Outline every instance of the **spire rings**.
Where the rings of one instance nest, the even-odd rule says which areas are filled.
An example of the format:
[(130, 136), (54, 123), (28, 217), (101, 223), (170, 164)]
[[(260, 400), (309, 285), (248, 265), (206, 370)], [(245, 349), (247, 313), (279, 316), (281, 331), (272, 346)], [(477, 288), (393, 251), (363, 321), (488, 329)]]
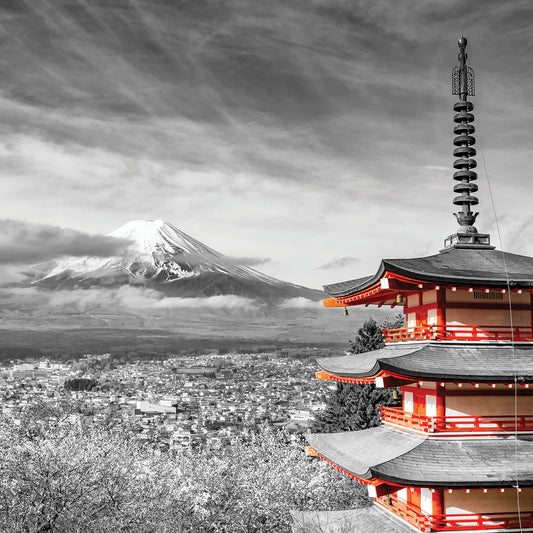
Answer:
[(461, 123), (454, 126), (453, 133), (457, 135), (464, 134), (468, 134), (466, 135), (472, 134), (475, 132), (475, 128), (473, 124)]
[(477, 164), (476, 160), (472, 159), (458, 159), (453, 162), (453, 167), (457, 169), (464, 169), (468, 170), (469, 169), (476, 168)]

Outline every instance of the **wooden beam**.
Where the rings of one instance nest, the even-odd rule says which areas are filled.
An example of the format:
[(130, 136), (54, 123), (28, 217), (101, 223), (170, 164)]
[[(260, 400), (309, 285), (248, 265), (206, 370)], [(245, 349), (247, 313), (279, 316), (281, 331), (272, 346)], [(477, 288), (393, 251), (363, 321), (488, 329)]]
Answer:
[(401, 488), (398, 486), (385, 483), (382, 483), (378, 485), (369, 484), (367, 487), (369, 497), (374, 498), (383, 496), (397, 492)]
[(398, 387), (413, 382), (413, 379), (403, 379), (391, 376), (379, 376), (375, 378), (375, 384), (377, 388), (381, 388)]

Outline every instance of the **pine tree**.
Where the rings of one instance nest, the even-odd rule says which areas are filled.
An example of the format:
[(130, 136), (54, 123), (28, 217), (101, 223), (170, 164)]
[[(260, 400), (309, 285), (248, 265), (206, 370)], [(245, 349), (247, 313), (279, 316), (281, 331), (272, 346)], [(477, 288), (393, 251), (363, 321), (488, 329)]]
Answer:
[[(316, 414), (312, 430), (316, 432), (326, 433), (341, 431), (349, 431), (365, 429), (379, 425), (379, 407), (393, 405), (396, 401), (393, 397), (393, 388), (378, 389), (373, 385), (362, 385), (343, 383), (338, 383), (336, 388), (330, 393), (326, 400), (326, 408)], [(354, 339), (349, 341), (351, 346), (351, 352), (355, 354), (367, 352), (384, 347), (381, 327), (377, 325), (376, 321), (370, 318), (358, 331)], [(403, 315), (397, 315), (394, 321), (383, 324), (389, 329), (394, 329), (403, 326)]]
[(370, 351), (378, 349), (384, 346), (383, 338), (381, 328), (372, 317), (363, 324), (363, 325), (358, 331), (354, 339), (349, 341), (351, 346), (351, 352), (356, 354)]

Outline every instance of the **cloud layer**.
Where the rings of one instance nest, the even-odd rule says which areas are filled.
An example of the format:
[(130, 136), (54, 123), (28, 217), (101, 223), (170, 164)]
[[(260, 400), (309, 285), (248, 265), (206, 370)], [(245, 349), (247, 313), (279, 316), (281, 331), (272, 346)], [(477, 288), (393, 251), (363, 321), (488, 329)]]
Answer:
[(108, 257), (118, 255), (124, 252), (131, 243), (127, 240), (101, 235), (94, 235), (54, 226), (35, 224), (14, 220), (2, 219), (0, 223), (0, 264), (7, 265), (12, 264), (16, 265), (40, 262), (56, 258), (62, 255)]
[(120, 309), (124, 311), (138, 311), (174, 309), (195, 310), (207, 309), (216, 310), (240, 310), (244, 311), (260, 309), (261, 304), (250, 299), (232, 295), (223, 295), (200, 298), (188, 298), (166, 297), (151, 289), (126, 285), (116, 289), (102, 289), (98, 288), (82, 290), (61, 290), (50, 292), (37, 289), (33, 287), (25, 288), (8, 288), (0, 289), (1, 297), (7, 302), (11, 299), (16, 299), (18, 304), (23, 307), (32, 305), (37, 305), (42, 308), (65, 308), (69, 311), (85, 312), (99, 310)]
[[(266, 258), (242, 257), (229, 257), (225, 256), (216, 259), (215, 263), (220, 265), (229, 266), (247, 266), (251, 267), (266, 264), (270, 262), (270, 259)], [(174, 256), (175, 259), (179, 261), (184, 261), (191, 265), (203, 265), (207, 264), (209, 260), (205, 255), (192, 253), (187, 253)]]

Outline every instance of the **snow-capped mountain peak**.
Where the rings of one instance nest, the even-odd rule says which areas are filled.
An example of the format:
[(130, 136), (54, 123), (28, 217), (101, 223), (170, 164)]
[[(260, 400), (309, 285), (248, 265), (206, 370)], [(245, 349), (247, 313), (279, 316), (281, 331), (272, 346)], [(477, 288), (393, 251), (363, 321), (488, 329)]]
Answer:
[(241, 264), (207, 246), (161, 219), (153, 220), (134, 220), (125, 224), (108, 235), (129, 243), (121, 255), (103, 258), (87, 256), (83, 257), (65, 257), (45, 267), (46, 274), (35, 283), (52, 288), (86, 287), (95, 285), (126, 284), (144, 285), (172, 294), (191, 297), (221, 294), (258, 295), (263, 298), (274, 292), (278, 297), (300, 295), (304, 292), (307, 297), (311, 294), (317, 299), (318, 292), (281, 281)]
[(170, 254), (205, 254), (215, 257), (222, 255), (181, 231), (171, 224), (167, 223), (160, 219), (156, 220), (134, 220), (127, 223), (110, 233), (109, 236), (126, 240), (131, 241), (133, 249), (143, 252), (164, 251)]

